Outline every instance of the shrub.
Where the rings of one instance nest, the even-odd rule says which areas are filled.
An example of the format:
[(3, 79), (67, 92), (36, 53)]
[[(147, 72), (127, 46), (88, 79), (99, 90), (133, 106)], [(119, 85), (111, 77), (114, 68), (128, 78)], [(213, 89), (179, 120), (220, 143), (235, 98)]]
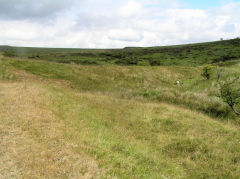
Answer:
[(149, 61), (145, 60), (142, 60), (138, 61), (137, 65), (142, 66), (150, 66), (150, 65)]
[(6, 51), (2, 54), (7, 57), (12, 57), (16, 56), (15, 52), (13, 51)]
[(14, 75), (12, 74), (10, 69), (9, 66), (2, 61), (0, 59), (0, 79), (3, 80), (10, 80), (14, 78)]
[(233, 111), (236, 115), (240, 115), (240, 113), (236, 110), (235, 106), (239, 105), (240, 103), (240, 90), (239, 86), (240, 86), (239, 78), (234, 78), (233, 80), (229, 80), (229, 79), (225, 81), (220, 84), (220, 96), (224, 102), (228, 104), (228, 105)]
[(205, 66), (204, 65), (203, 71), (201, 75), (208, 80), (210, 79), (212, 72), (213, 66), (209, 65)]

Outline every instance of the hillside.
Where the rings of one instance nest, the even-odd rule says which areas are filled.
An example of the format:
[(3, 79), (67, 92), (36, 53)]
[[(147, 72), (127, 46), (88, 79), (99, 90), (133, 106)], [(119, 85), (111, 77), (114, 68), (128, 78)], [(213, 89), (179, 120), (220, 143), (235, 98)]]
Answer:
[[(240, 76), (239, 39), (234, 40), (178, 46), (165, 47), (111, 49), (100, 50), (82, 49), (55, 49), (0, 46), (0, 101), (0, 178), (76, 178), (222, 178), (240, 178), (240, 168), (240, 137), (239, 130), (240, 120), (222, 100), (219, 96), (219, 86), (217, 82), (217, 71), (213, 70), (210, 80), (206, 80), (201, 76), (203, 64), (211, 63), (222, 72), (221, 79), (227, 79), (236, 75)], [(128, 63), (129, 59), (139, 59), (137, 63)], [(155, 59), (161, 63), (148, 66)], [(11, 57), (4, 56), (4, 52), (11, 52)], [(176, 85), (176, 81), (180, 81), (180, 85)]]
[(7, 51), (12, 51), (14, 56), (38, 60), (42, 60), (53, 61), (63, 63), (70, 63), (86, 65), (114, 64), (119, 65), (138, 65), (147, 66), (145, 65), (157, 66), (162, 65), (167, 66), (171, 65), (190, 66), (195, 66), (202, 65), (208, 63), (208, 64), (222, 62), (226, 61), (233, 60), (240, 58), (240, 39), (232, 39), (230, 40), (226, 40), (213, 42), (193, 44), (185, 45), (171, 46), (159, 47), (137, 48), (111, 49), (72, 49), (36, 48), (13, 47), (7, 46), (0, 46), (0, 52)]

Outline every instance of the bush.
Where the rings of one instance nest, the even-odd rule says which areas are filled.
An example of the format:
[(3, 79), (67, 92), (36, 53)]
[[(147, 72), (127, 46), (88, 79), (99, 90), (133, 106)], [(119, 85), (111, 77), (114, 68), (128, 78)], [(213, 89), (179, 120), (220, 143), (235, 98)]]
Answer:
[(4, 56), (9, 57), (15, 57), (16, 55), (14, 51), (5, 51), (3, 54)]
[(208, 95), (200, 95), (197, 93), (188, 92), (182, 93), (177, 90), (178, 91), (172, 90), (168, 90), (158, 91), (154, 90), (152, 91), (147, 91), (143, 93), (141, 93), (142, 96), (148, 99), (155, 100), (159, 102), (163, 102), (186, 107), (190, 109), (199, 111), (211, 116), (216, 117), (224, 118), (229, 117), (232, 113), (231, 114), (231, 109), (227, 108), (229, 107), (223, 103), (217, 98), (213, 97), (209, 97)]
[(229, 79), (225, 81), (220, 84), (220, 96), (224, 102), (228, 104), (228, 105), (233, 111), (236, 115), (240, 115), (240, 114), (236, 109), (235, 107), (240, 104), (240, 90), (239, 86), (240, 86), (239, 78), (234, 78), (233, 80), (229, 80)]
[(138, 61), (137, 65), (142, 66), (150, 66), (150, 65), (149, 61), (145, 60), (142, 60)]
[(10, 80), (14, 78), (14, 76), (11, 72), (11, 70), (8, 65), (4, 63), (4, 62), (0, 60), (0, 79), (3, 80)]
[(205, 66), (204, 65), (203, 71), (201, 75), (208, 80), (209, 80), (212, 74), (212, 72), (213, 66), (209, 65)]

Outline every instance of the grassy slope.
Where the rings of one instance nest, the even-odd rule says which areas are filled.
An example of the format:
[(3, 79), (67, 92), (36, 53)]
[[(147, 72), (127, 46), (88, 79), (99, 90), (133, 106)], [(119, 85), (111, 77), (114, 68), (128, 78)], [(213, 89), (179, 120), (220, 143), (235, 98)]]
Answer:
[[(76, 90), (92, 92), (104, 94), (128, 99), (133, 98), (175, 104), (202, 112), (214, 117), (225, 119), (235, 119), (235, 117), (227, 105), (223, 103), (221, 99), (217, 97), (219, 89), (216, 79), (216, 73), (211, 80), (207, 81), (201, 77), (201, 67), (180, 67), (176, 66), (164, 67), (151, 67), (129, 66), (120, 67), (118, 66), (87, 66), (65, 65), (45, 62), (24, 60), (5, 60), (5, 63), (15, 68), (20, 69), (39, 76), (50, 79), (59, 79), (68, 81), (71, 87)], [(222, 80), (233, 73), (239, 74), (240, 65), (237, 65), (239, 61), (234, 61), (234, 65), (219, 67), (226, 72), (222, 74)], [(174, 83), (178, 80), (183, 84), (179, 86)]]
[[(0, 136), (2, 138), (0, 150), (0, 165), (1, 177), (20, 177), (25, 178), (36, 176), (41, 178), (94, 177), (105, 176), (123, 178), (205, 178), (239, 178), (240, 142), (239, 128), (237, 123), (230, 124), (209, 117), (201, 113), (186, 109), (190, 107), (200, 111), (210, 108), (224, 112), (229, 109), (218, 98), (214, 97), (217, 87), (212, 80), (206, 82), (200, 76), (200, 67), (148, 67), (88, 66), (66, 65), (46, 62), (3, 58), (0, 63), (1, 78), (0, 101), (1, 107), (0, 112), (1, 120), (0, 127), (1, 131)], [(235, 64), (223, 68), (231, 73), (239, 71), (240, 66)], [(182, 86), (174, 85), (175, 81), (181, 79)], [(227, 113), (226, 119), (231, 119), (231, 113)], [(172, 104), (174, 103), (184, 107), (183, 108)], [(209, 114), (216, 114), (210, 112), (204, 111)]]
[(109, 64), (132, 65), (153, 65), (151, 66), (166, 65), (196, 66), (208, 63), (216, 63), (214, 62), (233, 60), (240, 58), (240, 39), (234, 39), (230, 40), (220, 41), (206, 43), (172, 46), (160, 47), (140, 48), (110, 49), (96, 50), (98, 49), (63, 49), (41, 48), (30, 48), (18, 47), (0, 46), (0, 52), (10, 50), (14, 51), (16, 56), (38, 60), (41, 59), (41, 60), (54, 61), (62, 63), (89, 64)]
[(90, 92), (81, 92), (68, 88), (66, 82), (47, 80), (21, 72), (17, 72), (18, 80), (14, 79), (1, 81), (1, 107), (0, 111), (1, 121), (0, 125), (1, 131), (0, 163), (4, 165), (0, 169), (2, 177), (10, 177), (27, 178), (33, 176), (42, 178), (95, 177), (105, 176), (123, 178), (178, 178), (185, 177), (189, 178), (218, 177), (224, 178), (229, 177), (238, 178), (240, 173), (239, 162), (239, 145), (240, 136), (237, 127), (219, 122), (199, 113), (163, 103), (139, 102), (135, 100), (125, 100), (109, 96), (104, 96)]
[[(14, 50), (18, 58), (5, 58), (0, 55), (0, 139), (0, 178), (28, 178), (34, 176), (41, 178), (96, 178), (101, 177), (138, 178), (239, 178), (240, 147), (239, 120), (223, 102), (217, 97), (218, 89), (215, 71), (211, 80), (207, 81), (201, 77), (201, 64), (219, 62), (219, 69), (224, 71), (221, 76), (222, 80), (235, 74), (240, 75), (239, 54), (239, 39), (231, 40), (200, 44), (166, 47), (138, 48), (131, 48), (112, 50), (65, 49), (28, 48), (0, 46), (0, 51)], [(150, 64), (154, 66), (117, 66), (111, 64), (134, 65), (145, 65)], [(178, 79), (182, 85), (174, 84)], [(52, 62), (71, 63), (66, 65)], [(100, 66), (85, 64), (106, 64)], [(155, 66), (156, 65), (171, 65), (169, 66)], [(86, 65), (73, 65), (77, 63)]]

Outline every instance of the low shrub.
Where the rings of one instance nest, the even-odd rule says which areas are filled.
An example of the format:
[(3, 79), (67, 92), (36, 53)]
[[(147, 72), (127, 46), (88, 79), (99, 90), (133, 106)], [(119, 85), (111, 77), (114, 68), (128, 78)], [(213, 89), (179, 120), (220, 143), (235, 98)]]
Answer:
[(4, 51), (3, 55), (6, 57), (15, 57), (16, 55), (17, 54), (13, 51)]

